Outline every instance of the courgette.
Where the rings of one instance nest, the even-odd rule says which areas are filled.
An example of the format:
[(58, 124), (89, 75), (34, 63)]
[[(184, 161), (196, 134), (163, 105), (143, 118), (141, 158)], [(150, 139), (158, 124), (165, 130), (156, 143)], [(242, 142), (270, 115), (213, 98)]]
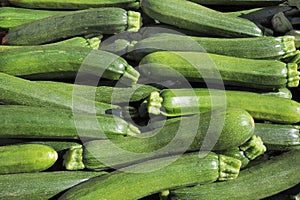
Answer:
[(139, 2), (136, 0), (104, 0), (100, 1), (94, 0), (87, 0), (83, 2), (84, 1), (76, 0), (25, 0), (8, 0), (10, 4), (17, 6), (29, 8), (51, 9), (60, 10), (58, 9), (64, 10), (83, 9), (96, 7), (119, 7), (129, 9), (133, 8), (137, 9), (139, 6)]
[[(214, 112), (207, 112), (202, 114), (184, 118), (173, 123), (166, 124), (165, 126), (160, 129), (149, 131), (142, 134), (143, 138), (118, 138), (110, 140), (96, 140), (88, 142), (84, 144), (83, 159), (86, 168), (93, 169), (101, 169), (109, 167), (117, 167), (127, 165), (131, 163), (140, 162), (146, 159), (168, 155), (180, 154), (186, 151), (209, 150), (223, 150), (239, 146), (244, 143), (253, 135), (254, 125), (253, 119), (246, 111), (237, 109), (228, 109), (226, 112), (222, 110), (217, 110)], [(214, 124), (213, 127), (209, 125)]]
[(126, 60), (114, 54), (99, 50), (93, 50), (89, 48), (79, 47), (45, 45), (43, 46), (36, 46), (10, 49), (0, 52), (0, 71), (11, 75), (24, 77), (28, 79), (62, 79), (66, 80), (71, 78), (74, 79), (81, 74), (87, 74), (112, 80), (119, 80), (125, 84), (131, 85), (136, 83), (139, 76), (139, 73), (132, 67), (128, 64)]
[(21, 200), (19, 199), (28, 200), (33, 200), (31, 199), (40, 200), (49, 199), (57, 197), (60, 193), (80, 183), (88, 180), (91, 178), (103, 175), (108, 173), (104, 172), (98, 172), (78, 171), (74, 172), (66, 171), (53, 171), (51, 172), (28, 173), (16, 174), (9, 174), (0, 176), (0, 188), (1, 186), (0, 195), (0, 199), (5, 200), (5, 199), (16, 200)]
[(235, 17), (231, 17), (222, 13), (189, 1), (173, 0), (155, 1), (157, 0), (142, 0), (141, 3), (141, 7), (144, 12), (145, 13), (152, 18), (161, 22), (194, 31), (214, 36), (229, 37), (245, 37), (262, 36), (263, 34), (260, 28), (255, 24), (249, 20), (241, 18)]
[(14, 144), (16, 145), (0, 146), (0, 159), (4, 162), (1, 162), (0, 169), (0, 174), (24, 173), (25, 172), (37, 172), (45, 170), (52, 166), (56, 161), (58, 157), (57, 153), (52, 147), (44, 145), (38, 144)]
[(232, 107), (241, 108), (246, 110), (251, 114), (254, 119), (270, 121), (281, 123), (296, 123), (300, 121), (300, 104), (293, 100), (263, 95), (251, 92), (226, 90), (227, 91), (213, 89), (197, 88), (193, 89), (164, 89), (159, 93), (155, 92), (151, 93), (150, 97), (141, 104), (140, 109), (141, 116), (144, 116), (148, 112), (152, 114), (162, 114), (168, 116), (179, 116), (205, 112), (213, 108)]
[(18, 138), (51, 139), (70, 139), (91, 138), (107, 138), (130, 135), (133, 136), (139, 134), (140, 132), (138, 128), (122, 119), (116, 116), (108, 115), (96, 115), (84, 113), (73, 113), (69, 110), (63, 109), (44, 107), (23, 106), (9, 105), (2, 105), (0, 108), (0, 126), (2, 130), (0, 134), (0, 138)]
[(227, 180), (234, 179), (238, 175), (241, 164), (239, 160), (210, 152), (202, 154), (196, 153), (186, 154), (179, 157), (173, 156), (155, 159), (120, 169), (124, 172), (117, 171), (101, 177), (93, 179), (84, 183), (80, 184), (69, 190), (60, 197), (59, 200), (74, 199), (83, 199), (87, 200), (92, 199), (121, 199), (125, 200), (134, 199), (138, 199), (157, 192), (170, 188), (194, 185), (200, 183), (207, 183), (219, 180)]
[(263, 6), (278, 5), (284, 2), (284, 0), (228, 0), (230, 1), (222, 0), (190, 0), (192, 1), (200, 4), (207, 5), (214, 5), (231, 6), (252, 6), (254, 7)]
[(237, 179), (225, 182), (221, 182), (196, 186), (194, 187), (179, 189), (170, 192), (175, 199), (180, 200), (184, 199), (189, 200), (209, 199), (212, 200), (219, 199), (217, 200), (230, 199), (241, 199), (245, 200), (260, 199), (273, 195), (292, 187), (298, 184), (300, 180), (299, 166), (300, 164), (300, 150), (294, 150), (272, 158), (250, 168), (241, 171)]
[(142, 59), (146, 55), (158, 51), (177, 51), (204, 52), (237, 57), (246, 58), (263, 59), (278, 58), (289, 53), (296, 51), (295, 42), (293, 36), (267, 37), (241, 38), (223, 38), (201, 37), (194, 37), (175, 34), (160, 34), (150, 37), (144, 39), (136, 42), (130, 42), (135, 45), (129, 45), (127, 58), (138, 60)]
[(113, 34), (125, 31), (137, 31), (141, 25), (140, 13), (132, 11), (127, 11), (120, 8), (114, 8), (94, 8), (77, 11), (71, 11), (70, 13), (57, 15), (52, 16), (28, 23), (19, 25), (13, 28), (9, 29), (8, 33), (2, 38), (2, 44), (15, 45), (32, 45), (43, 44), (71, 37), (92, 34)]

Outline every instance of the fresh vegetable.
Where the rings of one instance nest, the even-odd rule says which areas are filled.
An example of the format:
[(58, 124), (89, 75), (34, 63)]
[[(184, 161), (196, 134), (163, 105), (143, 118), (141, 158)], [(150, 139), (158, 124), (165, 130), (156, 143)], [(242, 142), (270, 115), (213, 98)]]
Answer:
[(49, 146), (38, 144), (14, 144), (16, 145), (0, 146), (0, 159), (4, 162), (1, 162), (0, 169), (0, 174), (22, 173), (25, 172), (36, 172), (45, 170), (52, 166), (56, 161), (58, 156), (55, 150)]
[(232, 17), (219, 12), (189, 1), (173, 0), (155, 1), (157, 0), (142, 0), (141, 3), (141, 7), (144, 12), (145, 13), (152, 18), (161, 22), (190, 30), (196, 31), (214, 36), (231, 37), (239, 37), (262, 36), (262, 30), (252, 22), (246, 19), (236, 17)]
[(9, 29), (8, 33), (2, 38), (2, 44), (15, 45), (32, 45), (43, 44), (56, 41), (64, 38), (92, 34), (114, 34), (123, 31), (137, 31), (141, 25), (140, 13), (132, 11), (127, 11), (123, 9), (110, 7), (111, 8), (93, 8), (84, 10), (74, 11), (64, 14), (56, 15), (52, 16), (28, 23), (19, 25), (13, 28)]
[[(174, 156), (159, 158), (134, 165), (121, 169), (126, 172), (115, 172), (96, 178), (79, 185), (69, 190), (60, 197), (59, 200), (72, 199), (83, 199), (87, 200), (92, 199), (138, 199), (165, 189), (193, 185), (200, 183), (207, 183), (219, 180), (227, 180), (237, 178), (241, 163), (239, 160), (210, 152), (202, 154), (202, 157), (199, 157), (199, 153), (186, 154), (179, 157)], [(134, 173), (128, 173), (128, 170), (132, 172)]]
[(276, 5), (280, 4), (284, 2), (284, 0), (232, 0), (228, 1), (224, 0), (190, 0), (192, 1), (200, 4), (207, 5), (223, 5), (229, 6), (227, 5), (249, 6), (258, 6), (256, 7), (263, 6)]

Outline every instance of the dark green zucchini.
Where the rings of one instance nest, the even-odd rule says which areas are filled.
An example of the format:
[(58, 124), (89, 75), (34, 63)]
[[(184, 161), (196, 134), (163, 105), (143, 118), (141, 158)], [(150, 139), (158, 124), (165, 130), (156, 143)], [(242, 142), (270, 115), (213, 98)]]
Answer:
[(98, 177), (84, 183), (78, 185), (69, 190), (60, 197), (59, 200), (76, 199), (92, 200), (97, 199), (120, 199), (125, 200), (138, 199), (166, 189), (192, 185), (203, 183), (208, 183), (220, 180), (226, 180), (235, 179), (238, 175), (241, 163), (239, 160), (229, 157), (223, 155), (219, 155), (212, 152), (201, 153), (199, 158), (199, 152), (176, 156), (172, 156), (155, 159), (120, 169), (122, 171), (116, 171), (98, 178)]
[(99, 1), (95, 0), (87, 0), (83, 1), (79, 0), (30, 0), (8, 0), (11, 5), (18, 6), (28, 8), (50, 9), (60, 10), (58, 9), (65, 10), (84, 9), (88, 8), (107, 7), (119, 7), (129, 9), (134, 8), (138, 8), (140, 3), (136, 0), (103, 0)]
[(162, 114), (168, 116), (178, 116), (206, 112), (213, 108), (235, 107), (245, 109), (251, 114), (254, 119), (270, 121), (281, 123), (296, 123), (300, 121), (300, 104), (293, 100), (258, 94), (254, 92), (222, 90), (200, 88), (198, 89), (164, 89), (159, 93), (155, 92), (151, 93), (150, 97), (143, 103), (141, 104), (140, 109), (141, 116), (144, 116), (146, 112), (153, 114)]
[(19, 25), (10, 29), (6, 35), (2, 39), (2, 44), (13, 45), (32, 45), (43, 44), (71, 37), (92, 34), (113, 34), (125, 31), (137, 31), (141, 25), (140, 13), (132, 11), (127, 11), (120, 8), (114, 8), (94, 8), (77, 11), (72, 11), (65, 14), (56, 15), (52, 16), (28, 23)]
[(0, 199), (21, 200), (30, 200), (34, 199), (37, 200), (41, 200), (50, 199), (56, 197), (60, 193), (78, 184), (88, 180), (94, 177), (103, 175), (108, 173), (104, 172), (96, 172), (78, 171), (74, 172), (66, 171), (55, 171), (51, 172), (27, 173), (17, 174), (0, 175), (0, 188), (1, 186), (0, 195)]
[(0, 125), (1, 129), (0, 138), (12, 138), (57, 139), (69, 139), (92, 138), (107, 138), (130, 135), (133, 136), (139, 134), (140, 132), (138, 128), (122, 119), (116, 116), (108, 115), (96, 115), (84, 113), (78, 113), (63, 109), (44, 107), (21, 106), (9, 105), (2, 105), (0, 108)]
[(207, 5), (232, 6), (251, 6), (256, 7), (263, 6), (278, 5), (284, 2), (284, 0), (228, 0), (190, 0), (192, 1), (200, 4)]
[(1, 146), (0, 149), (0, 159), (4, 162), (1, 162), (0, 167), (0, 174), (9, 174), (18, 173), (33, 172), (37, 172), (45, 170), (51, 167), (56, 161), (58, 157), (57, 152), (51, 147), (46, 145), (38, 144), (13, 144), (15, 145)]
[(43, 46), (36, 46), (11, 49), (0, 52), (0, 71), (11, 75), (24, 77), (28, 79), (66, 79), (74, 79), (81, 74), (87, 74), (112, 80), (118, 80), (125, 84), (132, 85), (136, 83), (139, 76), (139, 73), (132, 67), (128, 64), (126, 60), (114, 54), (99, 50), (93, 50), (89, 48), (79, 47), (45, 45)]
[(250, 168), (241, 171), (237, 179), (225, 182), (221, 182), (209, 184), (199, 185), (194, 187), (178, 189), (170, 192), (174, 199), (181, 200), (218, 199), (218, 200), (237, 199), (249, 200), (256, 199), (262, 199), (290, 188), (298, 184), (300, 180), (299, 166), (300, 164), (300, 150), (294, 150), (272, 158)]
[[(253, 135), (254, 125), (253, 119), (246, 111), (237, 109), (228, 109), (226, 113), (221, 110), (217, 110), (214, 112), (209, 112), (189, 117), (167, 124), (162, 128), (146, 132), (142, 134), (143, 138), (124, 138), (108, 140), (95, 140), (84, 144), (83, 159), (86, 168), (93, 169), (98, 169), (105, 168), (109, 166), (121, 166), (136, 162), (140, 162), (146, 159), (168, 155), (180, 154), (186, 151), (209, 150), (223, 150), (239, 146), (244, 143)], [(215, 125), (210, 127), (211, 124), (218, 124), (219, 126)]]
[(205, 7), (190, 1), (174, 0), (166, 0), (162, 1), (152, 0), (142, 0), (141, 3), (141, 7), (144, 12), (145, 13), (152, 18), (161, 22), (190, 30), (199, 32), (214, 36), (229, 37), (239, 37), (262, 36), (263, 34), (260, 28), (255, 24), (249, 20), (241, 18), (235, 17), (231, 17), (222, 13)]
[(226, 85), (239, 86), (258, 89), (268, 89), (270, 90), (285, 87), (297, 87), (299, 84), (300, 74), (297, 70), (297, 63), (287, 63), (275, 60), (262, 60), (239, 58), (214, 54), (210, 54), (199, 52), (173, 52), (161, 51), (149, 54), (140, 61), (139, 68), (140, 70), (148, 79), (160, 81), (167, 79), (175, 79), (179, 81), (183, 79), (194, 82), (215, 82), (215, 84), (220, 84), (224, 83)]

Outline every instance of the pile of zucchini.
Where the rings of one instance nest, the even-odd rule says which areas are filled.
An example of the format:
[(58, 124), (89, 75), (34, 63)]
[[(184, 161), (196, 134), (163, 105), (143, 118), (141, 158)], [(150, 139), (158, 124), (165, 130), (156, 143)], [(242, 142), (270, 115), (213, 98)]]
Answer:
[(300, 0), (115, 0), (4, 0), (0, 5), (0, 199), (33, 200), (39, 199), (52, 200), (153, 200), (197, 200), (201, 199), (216, 200), (250, 200), (254, 199), (275, 200), (296, 200), (300, 198), (300, 53), (299, 24)]

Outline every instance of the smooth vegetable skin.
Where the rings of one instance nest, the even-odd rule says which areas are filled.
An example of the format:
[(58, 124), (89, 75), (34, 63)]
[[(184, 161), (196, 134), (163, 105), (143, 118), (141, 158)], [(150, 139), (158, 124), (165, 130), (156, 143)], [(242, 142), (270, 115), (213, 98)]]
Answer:
[(284, 2), (284, 0), (190, 0), (192, 1), (200, 4), (207, 5), (220, 5), (227, 6), (227, 5), (231, 6), (235, 5), (236, 6), (257, 6), (257, 7), (261, 6), (265, 6), (276, 5), (280, 4)]
[(177, 200), (190, 200), (209, 199), (213, 200), (218, 199), (218, 200), (241, 199), (247, 200), (262, 199), (278, 193), (294, 186), (300, 182), (300, 175), (299, 171), (300, 159), (300, 150), (294, 150), (272, 158), (250, 168), (241, 171), (237, 179), (226, 182), (221, 182), (196, 186), (194, 187), (179, 189), (171, 192), (172, 196)]
[(149, 97), (140, 107), (141, 116), (147, 112), (154, 114), (162, 114), (168, 116), (178, 116), (206, 112), (211, 109), (220, 107), (224, 108), (224, 106), (245, 109), (252, 115), (254, 119), (270, 121), (281, 123), (296, 123), (300, 121), (300, 104), (293, 100), (263, 95), (251, 92), (242, 91), (222, 90), (198, 88), (200, 89), (163, 89), (160, 93), (154, 92)]
[[(248, 139), (252, 137), (254, 129), (254, 122), (251, 116), (246, 111), (238, 109), (229, 109), (225, 112), (221, 110), (214, 111), (215, 113), (208, 112), (197, 116), (186, 117), (172, 123), (166, 124), (163, 128), (143, 133), (144, 138), (124, 138), (108, 140), (96, 140), (88, 142), (84, 144), (83, 159), (86, 168), (95, 169), (104, 168), (110, 166), (120, 166), (127, 165), (131, 163), (140, 162), (146, 159), (168, 155), (180, 154), (186, 151), (196, 151), (201, 149), (205, 151), (214, 150), (224, 150), (239, 146), (245, 143)], [(119, 149), (125, 150), (120, 152)]]
[(276, 60), (262, 60), (239, 58), (214, 54), (195, 52), (173, 52), (161, 51), (149, 54), (140, 61), (139, 68), (144, 75), (151, 80), (156, 80), (161, 81), (167, 78), (178, 79), (182, 77), (190, 81), (195, 82), (214, 81), (219, 85), (221, 80), (226, 85), (239, 86), (258, 89), (268, 89), (270, 90), (285, 87), (297, 87), (299, 84), (300, 74), (297, 70), (297, 63), (286, 63)]
[(134, 8), (138, 8), (140, 3), (136, 0), (100, 0), (102, 1), (94, 0), (87, 0), (83, 1), (79, 0), (7, 0), (13, 5), (28, 8), (52, 9), (58, 10), (60, 9), (65, 10), (84, 9), (88, 8), (107, 7), (119, 7), (129, 9)]
[(141, 0), (141, 6), (142, 10), (149, 16), (152, 18), (162, 22), (168, 24), (194, 31), (211, 35), (225, 37), (246, 37), (261, 36), (263, 35), (261, 29), (252, 22), (246, 19), (235, 17), (231, 17), (224, 14), (195, 3), (189, 1), (175, 0), (166, 0), (162, 1), (152, 0)]
[(98, 172), (78, 171), (74, 172), (64, 171), (55, 171), (51, 172), (27, 173), (17, 174), (0, 175), (0, 188), (1, 186), (0, 195), (0, 199), (20, 200), (21, 199), (26, 200), (30, 200), (34, 199), (37, 200), (41, 200), (53, 198), (61, 192), (89, 179), (94, 177), (99, 176), (106, 174), (106, 172)]
[[(118, 171), (103, 176), (98, 178), (98, 177), (79, 185), (69, 190), (60, 197), (59, 200), (74, 199), (82, 199), (86, 200), (93, 199), (120, 199), (127, 200), (138, 199), (146, 196), (169, 188), (173, 188), (217, 181), (218, 180), (227, 180), (237, 178), (241, 163), (239, 160), (229, 157), (215, 154), (211, 152), (204, 156), (200, 157), (198, 152), (196, 153), (187, 154), (180, 156), (176, 161), (176, 156), (165, 157), (152, 160), (141, 163), (124, 168), (121, 170), (130, 170), (130, 172), (126, 171), (122, 172)], [(159, 166), (163, 166), (160, 168), (156, 168)]]
[(140, 13), (131, 11), (127, 11), (121, 8), (114, 8), (93, 8), (84, 10), (74, 11), (64, 14), (56, 15), (52, 16), (28, 23), (19, 25), (13, 28), (9, 29), (8, 33), (2, 38), (2, 44), (15, 45), (32, 45), (43, 44), (71, 37), (92, 34), (113, 34), (125, 31), (137, 31), (141, 25)]
[(16, 173), (33, 172), (37, 172), (45, 170), (52, 166), (56, 161), (58, 157), (57, 153), (52, 147), (44, 145), (38, 144), (14, 144), (16, 145), (0, 146), (0, 159), (4, 162), (1, 162), (0, 167), (0, 174), (11, 174)]

